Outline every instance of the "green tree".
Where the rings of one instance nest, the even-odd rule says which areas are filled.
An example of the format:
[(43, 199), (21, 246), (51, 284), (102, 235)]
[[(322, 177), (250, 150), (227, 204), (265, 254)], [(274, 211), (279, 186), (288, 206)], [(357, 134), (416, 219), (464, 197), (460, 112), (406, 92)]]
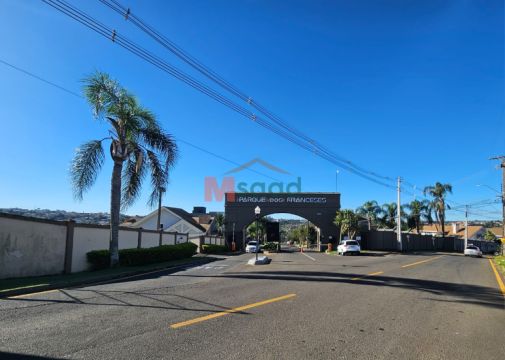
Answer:
[(378, 204), (377, 201), (373, 200), (372, 201), (368, 201), (366, 202), (361, 206), (357, 208), (356, 213), (357, 214), (367, 219), (368, 226), (368, 230), (371, 230), (372, 224), (374, 222), (376, 222), (379, 217), (382, 213), (382, 210)]
[(124, 209), (131, 205), (139, 196), (144, 176), (149, 172), (152, 189), (149, 200), (149, 205), (154, 206), (164, 190), (168, 181), (168, 171), (174, 164), (177, 153), (176, 143), (170, 135), (164, 132), (156, 120), (153, 113), (139, 104), (136, 98), (117, 82), (104, 73), (98, 72), (84, 80), (84, 92), (87, 100), (92, 108), (94, 117), (108, 123), (110, 127), (105, 138), (86, 142), (77, 149), (71, 165), (71, 176), (75, 197), (81, 201), (84, 193), (93, 185), (105, 159), (104, 143), (109, 143), (109, 151), (113, 164), (111, 181), (110, 210), (110, 262), (111, 268), (119, 264), (118, 244), (120, 208)]
[(262, 218), (257, 221), (252, 222), (249, 226), (248, 226), (246, 231), (249, 237), (255, 240), (259, 239), (260, 243), (262, 241), (263, 235), (266, 231), (266, 227), (265, 222)]
[(223, 230), (225, 219), (224, 215), (220, 213), (216, 215), (215, 219), (217, 230), (219, 235), (221, 235), (223, 234)]
[(340, 230), (340, 242), (342, 239), (342, 233), (346, 233), (349, 239), (354, 239), (355, 235), (358, 230), (358, 217), (353, 210), (348, 209), (344, 209), (336, 212), (336, 217), (335, 215), (334, 223)]
[(418, 201), (420, 200), (413, 200), (408, 204), (404, 206), (410, 211), (407, 217), (410, 228), (415, 227), (418, 234), (420, 233), (420, 227), (422, 222), (425, 221), (430, 224), (434, 222), (431, 215), (432, 212), (430, 206), (430, 202), (427, 200)]
[(442, 233), (442, 237), (445, 238), (445, 211), (447, 207), (445, 202), (445, 198), (447, 194), (452, 193), (452, 185), (448, 184), (443, 184), (437, 181), (436, 184), (432, 186), (426, 186), (423, 191), (425, 195), (428, 195), (432, 197), (432, 201), (430, 203), (430, 207), (435, 214), (436, 220), (441, 226)]
[(496, 240), (496, 236), (495, 235), (491, 230), (487, 229), (484, 235), (484, 239), (487, 241), (492, 241)]
[(396, 218), (397, 204), (393, 202), (394, 203), (386, 203), (381, 206), (382, 211), (381, 213), (382, 215), (379, 222), (383, 228), (391, 229), (395, 228), (396, 224)]

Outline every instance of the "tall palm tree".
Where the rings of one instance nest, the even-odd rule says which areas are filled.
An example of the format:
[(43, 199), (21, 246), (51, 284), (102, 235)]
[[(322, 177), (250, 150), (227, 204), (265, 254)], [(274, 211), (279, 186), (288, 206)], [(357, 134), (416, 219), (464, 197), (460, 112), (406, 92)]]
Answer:
[(373, 221), (376, 221), (381, 214), (382, 214), (382, 210), (378, 204), (377, 201), (373, 200), (372, 201), (368, 201), (366, 202), (361, 206), (357, 208), (356, 212), (357, 214), (366, 218), (368, 223), (368, 230), (371, 230), (371, 226)]
[(109, 151), (113, 164), (111, 183), (110, 218), (110, 264), (112, 268), (119, 264), (118, 244), (120, 208), (124, 209), (131, 205), (139, 195), (144, 177), (149, 171), (152, 188), (149, 200), (149, 205), (154, 206), (164, 190), (168, 180), (168, 171), (174, 164), (177, 153), (177, 146), (171, 135), (165, 133), (157, 122), (153, 113), (139, 104), (136, 98), (117, 82), (104, 73), (98, 72), (84, 79), (84, 93), (93, 111), (94, 117), (107, 122), (110, 126), (106, 137), (85, 143), (78, 148), (72, 162), (71, 171), (71, 177), (76, 198), (82, 200), (84, 192), (88, 190), (93, 185), (104, 162), (105, 154), (103, 146), (105, 142), (109, 144)]
[(426, 186), (423, 191), (425, 195), (430, 195), (433, 199), (430, 204), (431, 207), (435, 213), (436, 218), (438, 223), (441, 225), (442, 235), (443, 239), (445, 236), (445, 209), (449, 208), (445, 202), (445, 198), (447, 194), (452, 193), (452, 185), (448, 184), (443, 184), (438, 182), (433, 186)]
[(431, 209), (429, 200), (423, 200), (421, 201), (417, 200), (413, 200), (408, 204), (404, 206), (410, 211), (408, 216), (409, 220), (411, 220), (418, 234), (420, 233), (420, 226), (423, 220), (431, 224), (433, 221), (431, 214)]

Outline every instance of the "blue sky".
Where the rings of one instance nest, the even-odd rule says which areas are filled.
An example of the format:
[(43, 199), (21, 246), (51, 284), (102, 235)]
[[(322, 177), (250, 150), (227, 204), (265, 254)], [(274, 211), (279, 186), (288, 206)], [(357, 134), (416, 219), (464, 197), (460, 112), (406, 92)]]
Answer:
[[(496, 196), (492, 191), (475, 184), (484, 184), (500, 189), (500, 172), (488, 157), (505, 153), (504, 7), (502, 1), (252, 1), (119, 1), (181, 47), (295, 127), (358, 165), (393, 178), (399, 175), (421, 188), (436, 181), (452, 183), (455, 193), (449, 198), (456, 203), (469, 203)], [(81, 79), (96, 70), (106, 71), (137, 95), (140, 101), (155, 112), (167, 132), (240, 164), (258, 157), (290, 173), (279, 180), (288, 181), (301, 177), (303, 191), (334, 191), (336, 166), (287, 142), (196, 91), (37, 0), (0, 0), (1, 59), (76, 92), (81, 92)], [(108, 127), (94, 120), (85, 101), (0, 64), (0, 118), (2, 122), (0, 207), (48, 208), (82, 211), (109, 211), (110, 161), (81, 203), (73, 200), (68, 171), (75, 147), (88, 140), (102, 137)], [(235, 166), (180, 142), (180, 158), (172, 173), (165, 204), (191, 209), (195, 204), (222, 211), (223, 203), (204, 201), (204, 177), (214, 176), (220, 179)], [(190, 74), (196, 73), (124, 20), (97, 1), (68, 1)], [(396, 192), (341, 170), (337, 179), (343, 207), (354, 208), (370, 198), (382, 203), (396, 201)], [(245, 171), (236, 176), (239, 182), (273, 181), (256, 173)], [(127, 213), (146, 214), (147, 186), (142, 197)], [(498, 217), (498, 205), (474, 210), (487, 217)], [(256, 170), (279, 179), (269, 170), (256, 166)], [(410, 201), (414, 196), (403, 194), (403, 201)], [(462, 213), (452, 213), (451, 218), (460, 218)]]

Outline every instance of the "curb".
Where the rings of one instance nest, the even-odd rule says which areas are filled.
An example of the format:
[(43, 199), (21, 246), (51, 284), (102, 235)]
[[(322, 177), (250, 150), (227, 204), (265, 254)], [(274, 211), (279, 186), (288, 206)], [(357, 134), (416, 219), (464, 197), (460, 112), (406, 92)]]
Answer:
[(37, 287), (35, 292), (34, 288), (18, 289), (10, 291), (7, 291), (0, 293), (0, 299), (21, 295), (34, 294), (52, 290), (63, 289), (69, 289), (86, 285), (102, 284), (119, 280), (124, 278), (140, 276), (158, 272), (167, 271), (175, 272), (176, 271), (201, 265), (209, 263), (218, 260), (217, 258), (202, 257), (202, 259), (185, 264), (150, 269), (149, 271), (135, 271), (98, 278), (91, 280), (75, 281), (77, 282), (66, 285), (62, 284), (49, 285)]

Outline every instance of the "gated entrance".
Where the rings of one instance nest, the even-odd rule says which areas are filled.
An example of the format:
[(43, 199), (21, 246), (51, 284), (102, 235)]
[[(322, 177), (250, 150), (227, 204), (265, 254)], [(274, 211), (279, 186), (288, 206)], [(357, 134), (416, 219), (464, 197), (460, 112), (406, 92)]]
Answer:
[(255, 220), (255, 215), (254, 210), (258, 205), (261, 209), (261, 217), (277, 213), (286, 213), (296, 215), (305, 218), (319, 228), (321, 244), (326, 244), (333, 239), (338, 239), (339, 230), (333, 223), (336, 213), (340, 208), (340, 193), (317, 193), (311, 192), (309, 193), (226, 193), (225, 208), (225, 232), (227, 245), (231, 247), (231, 242), (234, 240), (238, 249), (244, 249), (246, 227)]

